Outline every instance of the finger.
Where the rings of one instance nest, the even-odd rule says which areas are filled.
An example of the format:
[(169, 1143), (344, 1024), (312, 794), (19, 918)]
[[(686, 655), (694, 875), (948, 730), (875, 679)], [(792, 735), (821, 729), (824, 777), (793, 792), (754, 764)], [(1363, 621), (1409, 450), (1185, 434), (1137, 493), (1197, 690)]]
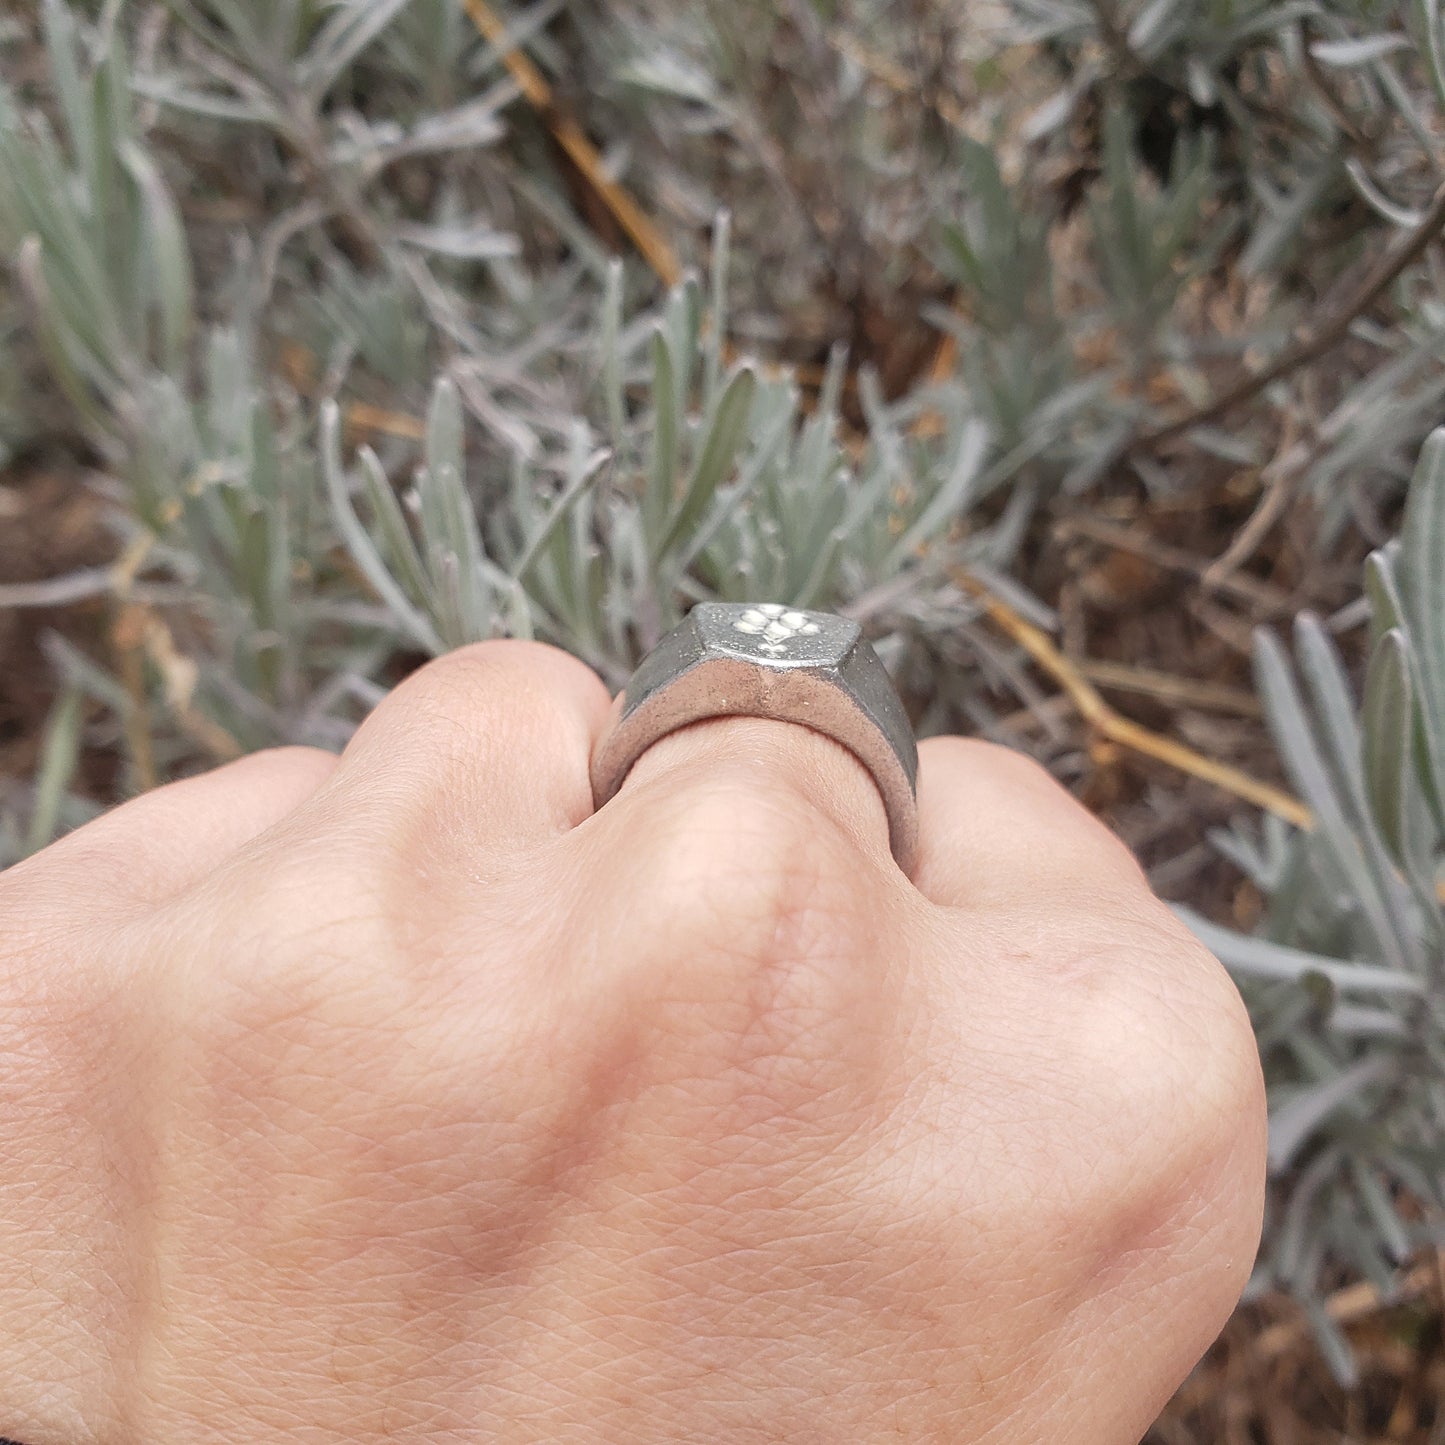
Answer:
[(689, 725), (658, 740), (637, 760), (617, 795), (598, 816), (608, 818), (607, 831), (620, 836), (634, 835), (666, 817), (676, 821), (705, 808), (709, 818), (726, 823), (729, 798), (737, 815), (770, 809), (807, 820), (818, 834), (843, 843), (880, 869), (897, 872), (890, 863), (888, 822), (881, 795), (872, 777), (859, 759), (835, 740), (800, 724), (754, 717), (721, 717)]
[(957, 908), (1005, 907), (1035, 899), (1057, 905), (1061, 893), (1088, 895), (1142, 887), (1143, 877), (1132, 854), (1112, 832), (1083, 808), (1036, 763), (1013, 750), (977, 740), (945, 737), (926, 740), (920, 746), (919, 784), (920, 850), (915, 880), (920, 891), (935, 903)]
[(66, 918), (73, 918), (77, 910), (97, 904), (147, 904), (184, 890), (289, 816), (323, 786), (336, 766), (336, 756), (318, 749), (289, 747), (258, 752), (203, 774), (153, 789), (92, 821), (4, 875), (18, 898), (60, 895)]
[[(632, 938), (615, 960), (625, 976), (643, 980), (647, 994), (687, 998), (752, 994), (742, 976), (770, 978), (772, 988), (797, 975), (804, 960), (850, 958), (855, 944), (865, 952), (882, 918), (898, 920), (914, 912), (916, 895), (890, 854), (887, 817), (877, 785), (854, 755), (831, 738), (799, 724), (755, 717), (725, 717), (691, 724), (658, 740), (636, 761), (617, 794), (567, 838), (551, 870), (574, 878), (574, 906), (584, 910), (596, 928)], [(816, 979), (857, 970), (808, 967), (800, 975)]]
[(837, 1079), (839, 1100), (871, 1071), (911, 960), (921, 903), (890, 851), (887, 815), (874, 778), (842, 744), (800, 724), (748, 716), (701, 721), (662, 737), (637, 760), (617, 794), (562, 842), (547, 873), (567, 886), (552, 890), (576, 937), (611, 941), (605, 946), (571, 950), (570, 977), (580, 996), (616, 1000), (655, 1030), (674, 1066), (689, 1075), (744, 1065), (761, 1098), (798, 1098), (794, 1089), (832, 1091), (823, 1078)]
[(427, 664), (399, 685), (364, 722), (344, 752), (331, 786), (316, 805), (370, 837), (385, 836), (407, 848), (425, 839), (425, 857), (451, 853), (472, 860), (491, 851), (522, 852), (570, 830), (593, 812), (588, 760), (611, 701), (603, 682), (584, 663), (554, 647), (518, 640), (495, 640), (468, 646)]

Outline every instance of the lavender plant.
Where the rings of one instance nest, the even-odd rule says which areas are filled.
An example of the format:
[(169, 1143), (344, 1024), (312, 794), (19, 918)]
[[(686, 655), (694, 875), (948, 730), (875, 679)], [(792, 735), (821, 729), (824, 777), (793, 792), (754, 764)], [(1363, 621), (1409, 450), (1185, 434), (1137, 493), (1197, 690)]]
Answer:
[[(899, 661), (925, 616), (938, 629), (967, 609), (946, 569), (966, 556), (1003, 562), (1019, 536), (1019, 515), (924, 558), (981, 493), (983, 423), (957, 406), (927, 444), (906, 435), (912, 407), (891, 408), (870, 390), (868, 440), (855, 456), (842, 445), (841, 358), (811, 415), (795, 381), (725, 357), (729, 252), (723, 223), (706, 288), (690, 279), (653, 311), (630, 305), (623, 270), (603, 267), (586, 315), (529, 332), (540, 298), (577, 292), (581, 274), (538, 279), (511, 265), (484, 278), (464, 268), (510, 257), (453, 245), (433, 273), (416, 252), (439, 253), (436, 225), (370, 210), (359, 181), (302, 215), (282, 213), (279, 234), (217, 272), (231, 318), (196, 323), (189, 242), (159, 163), (124, 170), (148, 103), (248, 126), (267, 125), (293, 147), (315, 132), (297, 110), (335, 89), (388, 27), (288, 8), (182, 7), (181, 60), (198, 55), (229, 82), (228, 97), (128, 75), (120, 32), (87, 35), (62, 0), (48, 0), (48, 55), (77, 100), (62, 112), (59, 135), (7, 95), (0, 158), (0, 210), (56, 378), (90, 440), (126, 487), (111, 520), (139, 568), (139, 598), (153, 599), (145, 698), (67, 649), (57, 654), (74, 689), (131, 718), (142, 705), (168, 719), (151, 745), (158, 771), (285, 740), (341, 744), (401, 658), (499, 634), (547, 637), (585, 656), (615, 684), (695, 599), (767, 594), (802, 604), (861, 607)], [(430, 400), (418, 448), (407, 426), (355, 451), (344, 420), (379, 397)], [(55, 746), (37, 784), (30, 844), (45, 841), (64, 814), (49, 802), (76, 748)], [(267, 347), (293, 347), (326, 368), (315, 405), (282, 373), (262, 371)], [(407, 156), (451, 151), (484, 120), (481, 108), (465, 102), (466, 125), (423, 122)], [(330, 158), (345, 177), (375, 172), (353, 157), (363, 123), (328, 111)], [(326, 268), (308, 307), (291, 308), (289, 247)], [(325, 223), (346, 219), (378, 247), (365, 279)], [(434, 11), (389, 38), (416, 51), (444, 20)], [(481, 297), (512, 302), (480, 328)], [(58, 736), (75, 736), (73, 708)]]
[(1271, 632), (1260, 633), (1257, 656), (1259, 686), (1284, 765), (1316, 817), (1312, 831), (1288, 838), (1271, 828), (1261, 842), (1236, 833), (1217, 840), (1270, 897), (1268, 913), (1259, 937), (1240, 937), (1191, 915), (1191, 924), (1247, 983), (1273, 1088), (1270, 1159), (1275, 1178), (1274, 1217), (1258, 1283), (1284, 1283), (1304, 1300), (1345, 1379), (1354, 1375), (1346, 1342), (1318, 1304), (1317, 1285), (1326, 1267), (1344, 1262), (1388, 1291), (1396, 1270), (1423, 1245), (1439, 1243), (1445, 1197), (1445, 924), (1439, 871), (1445, 841), (1445, 607), (1439, 559), (1445, 554), (1445, 428), (1427, 441), (1414, 477), (1399, 538), (1371, 555), (1366, 572), (1372, 646), (1362, 700), (1356, 699), (1338, 650), (1322, 621), (1306, 613), (1296, 623), (1294, 660)]

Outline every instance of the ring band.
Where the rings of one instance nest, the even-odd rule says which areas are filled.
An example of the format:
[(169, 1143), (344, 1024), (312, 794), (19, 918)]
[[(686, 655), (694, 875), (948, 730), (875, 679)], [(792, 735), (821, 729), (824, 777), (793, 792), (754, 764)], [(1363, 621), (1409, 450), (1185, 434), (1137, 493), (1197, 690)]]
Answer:
[(595, 807), (601, 808), (620, 788), (633, 764), (656, 740), (691, 723), (720, 716), (755, 716), (803, 724), (837, 741), (855, 755), (874, 778), (886, 809), (892, 853), (906, 874), (912, 872), (918, 844), (916, 789), (918, 754), (912, 725), (887, 671), (856, 621), (833, 614), (786, 608), (777, 604), (701, 603), (645, 657), (617, 699), (592, 757), (591, 776)]

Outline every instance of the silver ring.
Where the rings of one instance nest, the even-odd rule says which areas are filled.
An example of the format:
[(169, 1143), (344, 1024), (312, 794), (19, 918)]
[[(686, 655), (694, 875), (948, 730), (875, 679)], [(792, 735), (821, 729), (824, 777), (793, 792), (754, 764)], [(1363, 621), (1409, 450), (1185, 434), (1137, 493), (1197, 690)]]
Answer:
[(598, 809), (617, 793), (635, 761), (658, 739), (691, 723), (720, 716), (756, 716), (803, 724), (837, 741), (855, 755), (875, 779), (886, 810), (892, 853), (906, 874), (912, 871), (917, 849), (917, 748), (912, 726), (887, 671), (855, 621), (832, 614), (792, 609), (776, 604), (701, 603), (645, 657), (617, 699), (592, 757), (590, 780)]

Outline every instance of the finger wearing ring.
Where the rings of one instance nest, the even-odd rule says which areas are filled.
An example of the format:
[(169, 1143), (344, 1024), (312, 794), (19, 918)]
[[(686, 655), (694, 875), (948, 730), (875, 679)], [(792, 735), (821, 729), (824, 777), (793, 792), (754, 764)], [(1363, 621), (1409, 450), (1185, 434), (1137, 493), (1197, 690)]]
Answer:
[(725, 716), (761, 717), (801, 724), (835, 740), (857, 757), (874, 779), (885, 807), (893, 855), (906, 874), (912, 871), (918, 850), (917, 745), (909, 718), (888, 673), (856, 621), (833, 614), (769, 604), (702, 603), (645, 657), (616, 700), (592, 756), (591, 777), (595, 806), (599, 808), (618, 792), (635, 762), (655, 741), (694, 722)]

